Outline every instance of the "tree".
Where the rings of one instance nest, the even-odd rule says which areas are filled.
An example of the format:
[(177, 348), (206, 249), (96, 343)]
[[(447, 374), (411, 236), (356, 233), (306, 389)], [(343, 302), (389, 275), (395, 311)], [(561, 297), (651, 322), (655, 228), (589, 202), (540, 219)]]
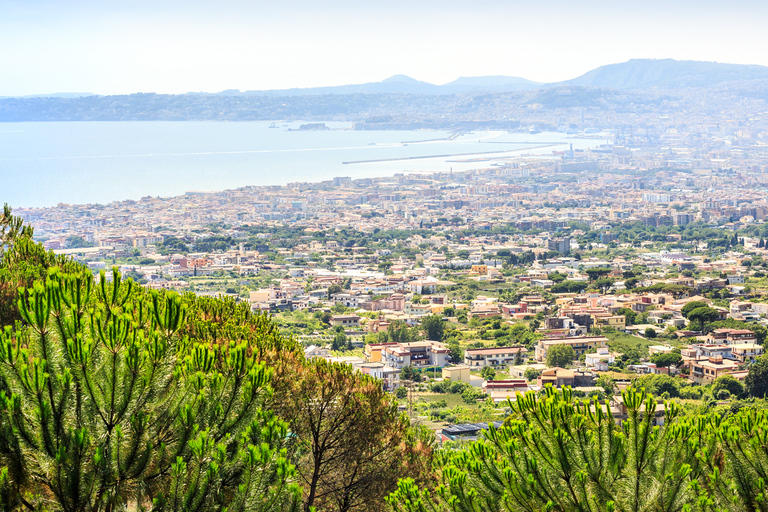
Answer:
[[(478, 510), (537, 511), (547, 510), (567, 512), (592, 511), (688, 510), (687, 504), (694, 505), (709, 492), (699, 481), (710, 471), (708, 460), (699, 456), (697, 434), (708, 439), (704, 424), (699, 426), (682, 415), (675, 404), (668, 404), (664, 425), (654, 427), (654, 416), (640, 411), (656, 409), (657, 401), (647, 394), (630, 388), (623, 393), (623, 401), (629, 412), (621, 427), (614, 421), (609, 405), (577, 401), (570, 390), (557, 391), (549, 387), (540, 399), (532, 391), (511, 404), (512, 414), (501, 428), (488, 427), (484, 439), (461, 450), (449, 450), (440, 458), (438, 490), (421, 489), (413, 481), (403, 480), (388, 501), (396, 512)], [(723, 488), (721, 503), (727, 503), (731, 489)], [(755, 493), (765, 484), (754, 481), (749, 491)], [(760, 502), (753, 495), (748, 498), (750, 503)]]
[(608, 290), (613, 285), (615, 281), (614, 279), (606, 278), (600, 278), (595, 281), (595, 286), (599, 289), (604, 292)]
[(19, 293), (18, 308), (25, 324), (0, 330), (0, 493), (8, 510), (22, 503), (26, 509), (80, 512), (122, 510), (132, 501), (146, 510), (161, 511), (243, 509), (266, 511), (294, 510), (299, 506), (300, 492), (294, 481), (295, 469), (286, 456), (287, 426), (262, 406), (270, 395), (271, 370), (254, 356), (267, 346), (259, 342), (277, 334), (259, 319), (242, 328), (248, 337), (231, 336), (226, 328), (217, 329), (220, 343), (212, 344), (208, 336), (213, 324), (190, 326), (186, 314), (194, 297), (184, 300), (174, 293), (149, 293), (122, 278), (116, 267), (108, 284), (103, 271), (97, 284), (88, 270), (64, 274), (54, 267), (49, 271), (47, 280)]
[(691, 301), (684, 305), (681, 310), (681, 314), (686, 318), (688, 318), (688, 314), (695, 309), (703, 307), (708, 307), (709, 305), (708, 303), (701, 301)]
[(490, 381), (494, 380), (495, 376), (496, 376), (496, 372), (492, 367), (488, 366), (484, 366), (481, 371), (481, 375), (484, 380)]
[(93, 242), (89, 242), (80, 236), (71, 236), (66, 239), (66, 244), (67, 248), (83, 248), (96, 246)]
[(597, 380), (596, 385), (604, 390), (605, 394), (610, 397), (614, 395), (615, 382), (612, 378), (607, 375), (601, 375)]
[(745, 385), (730, 375), (724, 375), (717, 378), (712, 385), (712, 395), (717, 397), (720, 392), (724, 390), (734, 397), (739, 398), (743, 396), (745, 392)]
[(550, 347), (547, 351), (546, 360), (546, 364), (551, 367), (565, 367), (571, 364), (575, 358), (575, 353), (573, 347), (567, 344), (558, 344)]
[(336, 332), (333, 340), (331, 344), (331, 349), (335, 351), (343, 351), (350, 350), (351, 343), (344, 331)]
[(634, 325), (637, 315), (637, 313), (633, 310), (629, 308), (624, 307), (616, 310), (616, 315), (621, 315), (625, 316), (626, 322), (626, 326)]
[(589, 277), (590, 281), (595, 281), (599, 278), (608, 274), (611, 272), (611, 268), (604, 268), (598, 267), (600, 268), (591, 268), (586, 270), (585, 272)]
[(484, 395), (483, 391), (472, 386), (466, 386), (462, 392), (462, 399), (465, 403), (472, 404), (476, 404), (478, 399)]
[(673, 365), (678, 367), (683, 363), (682, 357), (679, 352), (672, 352), (665, 354), (656, 354), (651, 357), (651, 361), (659, 368), (668, 367)]
[(663, 374), (652, 374), (636, 378), (633, 382), (633, 387), (637, 389), (642, 389), (656, 396), (660, 396), (665, 393), (672, 398), (679, 396), (679, 381), (673, 377)]
[(414, 369), (411, 365), (403, 367), (401, 370), (400, 377), (401, 380), (419, 382), (422, 380), (421, 374)]
[(382, 388), (381, 383), (345, 364), (331, 363), (318, 357), (300, 368), (284, 408), (284, 416), (290, 418), (291, 430), (294, 436), (294, 450), (298, 458), (298, 471), (304, 485), (304, 510), (336, 510), (342, 512), (374, 509), (395, 486), (399, 477), (410, 474), (409, 465), (415, 457), (429, 457), (430, 450), (424, 446), (418, 447), (409, 440), (409, 421), (398, 413), (396, 404)]
[(754, 363), (750, 367), (744, 383), (745, 390), (751, 397), (764, 398), (768, 393), (768, 355), (763, 355)]
[(453, 363), (458, 363), (463, 361), (464, 353), (459, 344), (456, 340), (452, 340), (448, 342), (449, 357)]
[(704, 325), (710, 322), (716, 321), (719, 317), (718, 311), (713, 308), (709, 307), (698, 307), (688, 312), (688, 319), (692, 322), (696, 322), (702, 325)]
[(657, 335), (656, 330), (651, 327), (647, 327), (644, 332), (644, 336), (649, 339), (657, 338), (656, 337)]
[(406, 343), (414, 340), (414, 334), (404, 321), (392, 321), (387, 328), (387, 333), (389, 337), (389, 341), (393, 343)]
[(524, 373), (524, 378), (529, 381), (532, 381), (536, 379), (541, 373), (541, 372), (533, 368), (527, 368)]
[(441, 315), (431, 315), (424, 317), (421, 321), (421, 325), (425, 332), (428, 340), (437, 341), (442, 341), (444, 334), (444, 323)]

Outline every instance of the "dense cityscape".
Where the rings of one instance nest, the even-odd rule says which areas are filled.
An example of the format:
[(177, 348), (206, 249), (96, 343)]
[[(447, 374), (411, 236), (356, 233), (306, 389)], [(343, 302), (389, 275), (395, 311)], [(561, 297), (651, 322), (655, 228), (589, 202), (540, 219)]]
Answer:
[[(695, 510), (763, 510), (766, 481), (768, 358), (763, 352), (768, 330), (768, 131), (765, 98), (743, 94), (752, 82), (730, 82), (719, 87), (623, 92), (578, 86), (491, 94), (395, 98), (404, 108), (382, 115), (390, 107), (332, 116), (310, 115), (304, 129), (325, 129), (324, 120), (356, 120), (355, 129), (449, 129), (455, 138), (474, 130), (551, 134), (558, 147), (549, 153), (519, 151), (512, 156), (481, 152), (456, 158), (477, 168), (464, 172), (403, 172), (388, 177), (292, 183), (97, 204), (61, 204), (46, 209), (15, 206), (0, 217), (0, 463), (0, 496), (17, 509), (55, 500), (78, 504), (61, 510), (94, 510), (102, 491), (79, 489), (78, 478), (140, 510), (192, 510), (167, 503), (195, 503), (212, 512), (232, 503), (244, 510), (491, 510), (503, 501), (507, 510), (689, 510), (689, 503), (710, 504)], [(20, 485), (30, 459), (37, 489)], [(576, 138), (598, 141), (590, 150), (566, 145)], [(95, 438), (106, 447), (85, 461)]]

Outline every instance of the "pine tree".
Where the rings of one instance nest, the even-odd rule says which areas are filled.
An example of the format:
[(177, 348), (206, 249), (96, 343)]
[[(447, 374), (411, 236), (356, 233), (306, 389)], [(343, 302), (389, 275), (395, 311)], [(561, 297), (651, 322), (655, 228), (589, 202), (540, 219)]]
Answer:
[(459, 450), (447, 450), (439, 453), (435, 464), (440, 484), (433, 490), (421, 488), (411, 480), (403, 479), (388, 501), (396, 512), (479, 511), (483, 510), (580, 512), (707, 511), (755, 512), (768, 510), (765, 498), (768, 461), (765, 456), (768, 415), (764, 410), (746, 409), (726, 419), (714, 414), (684, 416), (674, 402), (666, 402), (662, 425), (655, 412), (660, 404), (643, 390), (629, 388), (621, 394), (626, 413), (618, 425), (608, 404), (575, 401), (569, 388), (558, 392), (550, 387), (540, 399), (532, 391), (510, 403), (512, 414), (501, 428), (489, 426), (484, 439)]
[[(47, 280), (19, 293), (18, 306), (24, 325), (0, 331), (0, 468), (0, 492), (5, 510), (24, 509), (76, 512), (122, 510), (130, 503), (151, 511), (201, 511), (240, 510), (271, 511), (298, 510), (301, 492), (294, 481), (295, 469), (286, 456), (287, 425), (261, 406), (270, 394), (271, 370), (253, 355), (259, 353), (258, 338), (270, 336), (251, 323), (251, 336), (239, 339), (209, 323), (187, 324), (188, 305), (176, 294), (147, 293), (113, 269), (110, 283), (103, 272), (97, 284), (88, 270), (65, 274), (53, 267)], [(215, 329), (219, 343), (209, 342)], [(198, 333), (192, 336), (181, 335), (185, 331)]]

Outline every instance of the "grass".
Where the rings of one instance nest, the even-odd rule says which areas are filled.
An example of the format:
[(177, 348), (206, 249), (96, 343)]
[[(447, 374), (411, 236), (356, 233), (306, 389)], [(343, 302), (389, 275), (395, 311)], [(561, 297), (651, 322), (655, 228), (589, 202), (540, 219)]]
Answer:
[[(468, 404), (463, 400), (461, 394), (444, 394), (428, 392), (419, 392), (414, 395), (414, 416), (419, 418), (422, 425), (429, 429), (436, 430), (454, 423), (469, 423), (498, 421), (503, 418), (505, 409), (503, 406), (497, 407), (491, 407), (484, 403)], [(455, 421), (435, 420), (428, 414), (432, 411), (444, 411), (455, 417)], [(432, 402), (438, 402), (445, 399), (446, 407), (433, 409), (426, 406)]]
[(620, 352), (625, 352), (631, 349), (637, 350), (641, 356), (648, 356), (648, 347), (654, 345), (662, 343), (662, 341), (657, 339), (649, 339), (643, 338), (618, 331), (613, 332), (603, 332), (603, 336), (609, 339), (609, 347)]

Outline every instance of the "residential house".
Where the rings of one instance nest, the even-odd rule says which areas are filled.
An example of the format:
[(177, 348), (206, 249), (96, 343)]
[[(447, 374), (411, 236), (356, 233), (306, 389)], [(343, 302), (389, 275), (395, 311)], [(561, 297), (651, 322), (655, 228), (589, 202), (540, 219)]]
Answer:
[(333, 315), (330, 320), (330, 325), (334, 327), (339, 326), (346, 328), (352, 327), (355, 328), (360, 326), (360, 317), (356, 315)]
[(421, 341), (419, 342), (385, 344), (381, 351), (381, 357), (383, 362), (395, 368), (401, 369), (407, 366), (419, 367), (432, 366), (444, 367), (448, 364), (449, 358), (449, 351), (446, 345), (442, 343), (433, 341)]
[(487, 381), (482, 384), (482, 389), (489, 397), (495, 401), (505, 401), (508, 399), (514, 399), (517, 393), (525, 394), (529, 389), (528, 382), (524, 379), (511, 379), (509, 380), (499, 380)]
[(478, 348), (465, 350), (464, 360), (464, 364), (471, 367), (479, 367), (490, 366), (495, 367), (502, 366), (515, 365), (527, 353), (527, 349), (519, 344), (515, 346)]
[(539, 340), (538, 344), (535, 351), (535, 360), (542, 362), (546, 360), (547, 353), (550, 348), (556, 345), (568, 344), (574, 349), (575, 358), (579, 358), (583, 354), (590, 352), (600, 347), (605, 347), (608, 339), (602, 336), (585, 336), (583, 337), (553, 338), (546, 338)]

